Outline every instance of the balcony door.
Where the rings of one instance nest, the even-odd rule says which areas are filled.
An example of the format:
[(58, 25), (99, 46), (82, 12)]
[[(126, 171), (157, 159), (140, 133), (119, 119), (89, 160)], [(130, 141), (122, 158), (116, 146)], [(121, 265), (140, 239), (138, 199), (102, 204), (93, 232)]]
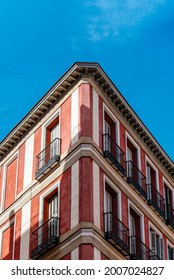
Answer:
[(130, 238), (131, 236), (130, 241), (130, 251), (131, 255), (137, 254), (136, 253), (136, 224), (135, 219), (130, 213)]
[(105, 141), (104, 145), (105, 144), (104, 146), (106, 152), (107, 151), (111, 152), (111, 138), (110, 140), (111, 134), (111, 127), (109, 123), (105, 121), (105, 135), (106, 133)]
[(58, 223), (56, 218), (58, 218), (58, 196), (57, 194), (53, 196), (49, 201), (49, 235), (50, 237), (55, 236), (59, 235), (58, 234)]
[(58, 151), (59, 153), (58, 148), (58, 141), (54, 140), (57, 138), (59, 138), (59, 123), (57, 123), (50, 131), (50, 140), (51, 144), (50, 149), (50, 158), (51, 158), (57, 154), (59, 154)]
[(107, 217), (106, 224), (106, 231), (112, 231), (112, 195), (108, 192), (106, 190), (106, 213), (108, 213), (106, 217)]
[(127, 173), (128, 177), (132, 177), (133, 175), (133, 169), (132, 171), (133, 165), (132, 167), (133, 155), (132, 151), (128, 146), (127, 149), (127, 159), (128, 163), (127, 168)]

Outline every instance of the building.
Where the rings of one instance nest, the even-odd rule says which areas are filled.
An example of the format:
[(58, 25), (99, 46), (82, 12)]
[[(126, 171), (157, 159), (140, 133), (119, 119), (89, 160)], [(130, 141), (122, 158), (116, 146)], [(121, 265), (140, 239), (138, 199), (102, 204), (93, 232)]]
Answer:
[(174, 259), (174, 164), (105, 73), (97, 63), (75, 63), (42, 98), (0, 144), (0, 259), (126, 259)]

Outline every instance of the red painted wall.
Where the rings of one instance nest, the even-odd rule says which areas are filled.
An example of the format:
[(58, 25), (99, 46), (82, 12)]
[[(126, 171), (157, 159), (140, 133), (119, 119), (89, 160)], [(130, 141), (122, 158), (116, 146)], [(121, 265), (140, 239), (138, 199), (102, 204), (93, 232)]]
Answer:
[(79, 162), (79, 177), (80, 175), (79, 182), (79, 200), (80, 198), (79, 205), (79, 222), (84, 221), (93, 222), (93, 172), (92, 159), (90, 158), (81, 158)]
[(121, 199), (122, 215), (122, 221), (125, 225), (125, 226), (129, 227), (128, 214), (128, 199), (126, 195), (122, 192), (121, 193)]
[(80, 114), (79, 112), (80, 120), (80, 126), (79, 137), (84, 136), (91, 136), (91, 138), (93, 133), (92, 128), (92, 118), (93, 120), (92, 113), (92, 86), (89, 84), (81, 84), (79, 88), (79, 106)]
[(5, 201), (4, 208), (6, 209), (8, 207), (15, 201), (16, 190), (17, 176), (17, 170), (18, 158), (15, 158), (7, 167), (6, 180), (6, 184)]
[(13, 224), (3, 232), (2, 237), (2, 252), (1, 256), (2, 260), (12, 260), (13, 256), (13, 249), (14, 233), (14, 224)]
[(83, 244), (79, 246), (79, 259), (82, 260), (93, 260), (94, 258), (94, 246), (90, 244)]
[(71, 212), (71, 168), (70, 168), (64, 172), (60, 179), (60, 234), (63, 234), (69, 230), (70, 230)]

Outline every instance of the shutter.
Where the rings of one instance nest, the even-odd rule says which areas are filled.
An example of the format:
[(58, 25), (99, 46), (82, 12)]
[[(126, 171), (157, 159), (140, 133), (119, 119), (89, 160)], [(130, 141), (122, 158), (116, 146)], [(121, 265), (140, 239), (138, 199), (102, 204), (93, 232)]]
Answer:
[(133, 173), (132, 157), (132, 152), (128, 146), (127, 148), (127, 162), (128, 160), (127, 169), (127, 177), (132, 177)]
[(152, 255), (158, 254), (157, 253), (156, 238), (156, 233), (153, 231), (150, 232), (151, 238), (151, 249), (153, 254)]
[(172, 260), (174, 260), (174, 248), (170, 248), (171, 261)]
[(152, 200), (152, 191), (151, 184), (147, 184), (147, 199), (148, 201)]
[(164, 243), (162, 238), (158, 236), (157, 239), (157, 255), (159, 259), (163, 259), (164, 257)]
[(147, 181), (147, 184), (151, 184), (151, 170), (150, 166), (147, 166), (147, 179), (146, 177)]
[(136, 253), (136, 237), (135, 236), (131, 236), (130, 239), (130, 255), (135, 255)]

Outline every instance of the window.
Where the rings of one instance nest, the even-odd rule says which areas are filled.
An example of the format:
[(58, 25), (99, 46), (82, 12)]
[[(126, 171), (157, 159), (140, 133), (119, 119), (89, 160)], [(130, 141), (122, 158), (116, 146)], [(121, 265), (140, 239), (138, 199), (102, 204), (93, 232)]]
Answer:
[(35, 259), (55, 246), (59, 243), (59, 206), (60, 188), (59, 183), (56, 183), (56, 185), (54, 185), (40, 197), (40, 209), (39, 213), (40, 213), (39, 219), (40, 223), (38, 228), (32, 232), (31, 247), (32, 248), (31, 253), (31, 258)]
[(129, 251), (129, 230), (121, 221), (118, 217), (119, 217), (119, 211), (120, 193), (116, 191), (106, 182), (105, 185), (105, 204), (104, 211), (105, 209), (104, 216), (104, 220), (105, 226), (104, 224), (105, 232), (105, 238), (118, 250), (124, 255), (128, 255)]
[(166, 223), (174, 228), (174, 217), (173, 200), (173, 195), (172, 190), (168, 187), (166, 183), (164, 181), (164, 193), (166, 209), (165, 216), (166, 214), (165, 219), (166, 217)]
[(3, 260), (12, 260), (14, 257), (14, 238), (15, 226), (15, 222), (13, 218), (11, 221), (7, 223), (4, 227), (0, 229), (0, 258)]
[(151, 254), (151, 259), (163, 259), (164, 253), (164, 243), (162, 237), (157, 234), (153, 229), (150, 229), (150, 243), (152, 254), (151, 252), (152, 256)]
[(172, 247), (168, 246), (168, 259), (170, 260), (174, 260), (174, 247)]
[(60, 147), (61, 143), (59, 131), (59, 116), (58, 116), (48, 124), (45, 128), (45, 135), (43, 143), (44, 148), (38, 156), (37, 154), (36, 171), (36, 179), (39, 179), (47, 173), (51, 169), (56, 165), (56, 163), (60, 161)]
[(104, 150), (106, 150), (112, 153), (114, 148), (114, 144), (112, 143), (117, 143), (117, 122), (114, 121), (106, 111), (104, 113), (104, 133), (105, 137), (104, 146)]
[(152, 206), (160, 215), (164, 220), (165, 218), (165, 201), (162, 195), (158, 192), (158, 188), (157, 171), (149, 162), (147, 162), (146, 169), (147, 174), (146, 178), (147, 184), (147, 196), (148, 204)]
[(137, 177), (137, 169), (134, 167), (138, 167), (138, 159), (137, 148), (131, 143), (129, 139), (127, 139), (127, 177)]

